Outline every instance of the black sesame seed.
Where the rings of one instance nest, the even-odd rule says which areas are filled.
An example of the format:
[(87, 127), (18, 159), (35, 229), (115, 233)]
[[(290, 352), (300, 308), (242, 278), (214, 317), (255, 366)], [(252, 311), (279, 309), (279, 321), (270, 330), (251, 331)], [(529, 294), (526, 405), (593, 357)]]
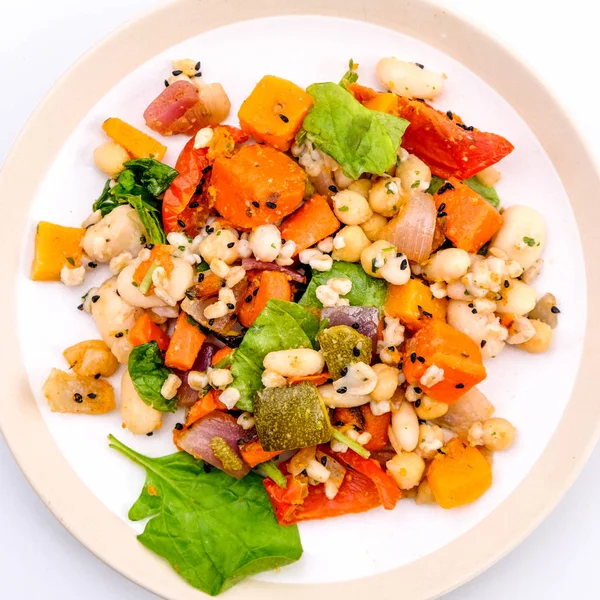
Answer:
[(415, 65), (419, 67), (420, 69), (424, 69), (424, 65), (420, 63), (415, 62)]
[(201, 67), (201, 63), (202, 62), (198, 61), (195, 66), (195, 70), (198, 71), (199, 71)]
[(360, 355), (360, 349), (358, 347), (354, 347), (352, 351), (352, 352), (355, 357), (359, 357)]
[(94, 393), (89, 393), (88, 392), (87, 397), (91, 399), (94, 399), (98, 396)]
[(253, 201), (252, 204), (254, 207), (258, 208), (260, 207), (260, 203), (257, 201)]
[(463, 383), (459, 383), (457, 384), (456, 384), (455, 388), (458, 389), (463, 389), (465, 387)]
[(203, 194), (203, 186), (201, 183), (196, 186), (194, 194), (196, 195), (200, 195)]
[(75, 393), (74, 396), (74, 401), (77, 403), (82, 403), (83, 401), (82, 395), (79, 393)]
[(214, 317), (213, 319), (208, 320), (208, 325), (211, 326), (213, 326), (215, 321)]
[(230, 310), (234, 310), (235, 306), (233, 303), (227, 303), (227, 308)]
[(408, 261), (407, 259), (403, 259), (400, 265), (400, 269), (402, 270), (406, 270), (407, 267), (408, 269)]
[(252, 300), (252, 295), (248, 295), (245, 299), (246, 304), (247, 303), (250, 303)]
[(152, 250), (154, 248), (154, 244), (152, 243), (146, 245), (146, 248)]
[(147, 435), (147, 437), (151, 437), (153, 436), (153, 432), (149, 432), (145, 435)]
[(221, 287), (224, 288), (225, 288), (227, 284), (226, 283), (225, 281), (222, 281)]
[(457, 123), (457, 127), (458, 126), (464, 130), (467, 131), (473, 131), (475, 127), (471, 126), (467, 126), (461, 123)]
[(95, 296), (92, 296), (91, 300), (94, 304), (95, 303), (100, 299), (100, 296), (98, 295), (93, 295)]
[(453, 120), (453, 115), (452, 111), (449, 110), (446, 112), (446, 116), (451, 120)]
[(399, 370), (402, 370), (403, 368), (403, 362), (399, 362), (397, 366)]
[(212, 470), (212, 466), (209, 464), (205, 462), (203, 465), (203, 469), (205, 473), (209, 474)]
[(418, 421), (419, 425), (423, 425), (426, 424), (426, 420), (420, 419), (418, 419)]
[(421, 388), (417, 386), (416, 386), (412, 389), (414, 389), (415, 393), (420, 394), (422, 393), (422, 388)]
[(83, 304), (79, 304), (81, 305), (78, 305), (77, 309), (81, 311), (83, 311), (83, 306), (84, 308)]
[(414, 352), (410, 354), (410, 359), (412, 363), (415, 363), (417, 356), (415, 352)]
[(321, 459), (321, 464), (324, 466), (326, 466), (327, 462), (327, 457), (325, 456), (324, 455)]
[(202, 169), (202, 173), (205, 174), (209, 173), (211, 170), (212, 172), (213, 166), (211, 165), (209, 165)]
[(334, 425), (337, 427), (341, 427), (344, 426), (344, 422), (339, 420), (337, 421), (336, 421)]
[(447, 213), (445, 212), (439, 212), (437, 216), (439, 217), (437, 218), (443, 218), (447, 216)]
[(233, 248), (235, 246), (235, 242), (231, 242), (227, 244), (228, 249), (229, 248)]
[(328, 188), (331, 192), (336, 193), (339, 191), (335, 185), (330, 185)]
[(164, 83), (165, 87), (169, 87), (169, 83), (165, 78)]
[(88, 265), (89, 268), (94, 269), (98, 266), (97, 263), (93, 262), (89, 262)]
[(510, 283), (509, 280), (505, 280), (503, 285), (504, 285), (505, 289), (506, 288), (510, 287)]
[(445, 182), (438, 190), (436, 194), (441, 195), (447, 191), (454, 190), (454, 186), (449, 182)]
[(469, 308), (473, 308), (474, 306), (474, 304), (473, 303), (469, 303), (468, 306)]
[(123, 332), (118, 332), (115, 334), (115, 338), (120, 338), (124, 336)]
[(445, 455), (446, 453), (440, 449), (438, 449), (437, 452), (441, 454)]
[(271, 209), (276, 209), (277, 207), (276, 203), (269, 201), (267, 203), (266, 201), (266, 206)]
[(185, 222), (183, 220), (179, 219), (177, 222), (180, 227), (185, 228), (186, 226)]
[(183, 424), (181, 423), (176, 423), (175, 425), (175, 429), (179, 431), (183, 430)]
[(289, 122), (289, 118), (286, 116), (282, 114), (279, 114), (279, 118), (285, 123), (287, 123)]
[(178, 76), (182, 74), (184, 72), (181, 70), (175, 70), (171, 72), (173, 76)]
[(200, 273), (198, 277), (198, 281), (199, 283), (203, 282), (204, 278), (205, 278), (205, 274), (204, 273)]
[(346, 376), (348, 372), (348, 367), (346, 366), (341, 369), (341, 376)]
[(438, 208), (438, 212), (443, 212), (446, 207), (446, 203), (442, 202)]
[(201, 77), (202, 75), (202, 73), (200, 72), (198, 72), (194, 74), (194, 77)]
[(254, 291), (253, 289), (252, 295), (253, 293), (253, 296), (257, 296), (259, 290), (258, 289), (257, 287)]
[(486, 340), (481, 340), (480, 345), (481, 348), (484, 348), (487, 342)]
[(388, 350), (392, 352), (396, 349), (395, 348), (393, 345), (389, 345), (391, 346), (388, 346)]
[(421, 403), (421, 399), (417, 399), (414, 404), (416, 408), (420, 407)]
[(353, 329), (358, 330), (360, 327), (359, 323), (353, 323), (352, 326)]
[(552, 306), (551, 308), (551, 312), (555, 314), (559, 314), (561, 312), (559, 308), (556, 306)]
[(339, 388), (335, 391), (339, 394), (345, 394), (347, 392), (347, 388), (344, 386), (343, 386)]
[(422, 314), (426, 317), (431, 318), (433, 317), (432, 313), (428, 312), (429, 311), (422, 310)]
[(471, 310), (472, 314), (477, 314), (477, 310), (478, 309), (474, 308)]
[(417, 359), (420, 363), (424, 364), (425, 362), (425, 358), (422, 356), (418, 356)]
[(189, 204), (189, 208), (197, 208), (199, 206), (199, 202), (195, 201), (194, 201)]
[(206, 233), (210, 235), (211, 234), (214, 232), (214, 228), (209, 225), (208, 224), (205, 228)]
[(96, 379), (96, 380), (100, 378), (101, 377), (101, 373), (97, 373), (94, 375), (94, 379)]

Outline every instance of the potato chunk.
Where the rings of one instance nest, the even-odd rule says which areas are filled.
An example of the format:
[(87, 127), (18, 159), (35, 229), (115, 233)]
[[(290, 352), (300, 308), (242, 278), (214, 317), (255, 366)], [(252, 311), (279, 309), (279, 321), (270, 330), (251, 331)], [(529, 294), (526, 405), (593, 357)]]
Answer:
[(118, 368), (119, 364), (116, 358), (112, 353), (105, 342), (101, 340), (86, 340), (78, 343), (66, 349), (63, 354), (69, 365), (72, 370), (79, 375), (83, 376), (92, 377), (99, 375), (103, 377), (109, 377), (113, 375)]
[(94, 415), (108, 413), (116, 408), (114, 392), (111, 384), (107, 381), (65, 372), (57, 369), (52, 370), (42, 389), (52, 412), (88, 414)]

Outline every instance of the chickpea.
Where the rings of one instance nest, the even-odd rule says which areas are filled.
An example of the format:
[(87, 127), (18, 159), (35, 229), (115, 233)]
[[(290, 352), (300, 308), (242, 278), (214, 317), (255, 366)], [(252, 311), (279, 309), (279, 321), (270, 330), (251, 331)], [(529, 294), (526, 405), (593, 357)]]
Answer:
[(347, 189), (358, 193), (366, 199), (368, 199), (369, 194), (372, 184), (371, 180), (367, 179), (360, 179), (355, 181), (354, 181), (349, 185)]
[(397, 178), (381, 178), (372, 187), (369, 194), (369, 204), (373, 212), (377, 213), (385, 217), (392, 217), (396, 214), (407, 199), (408, 194), (403, 190), (401, 180)]
[(503, 296), (502, 300), (498, 301), (497, 305), (496, 312), (500, 314), (512, 314), (516, 316), (522, 316), (527, 314), (533, 310), (536, 304), (536, 293), (534, 289), (526, 284), (518, 280), (512, 280), (509, 288), (505, 291), (501, 292)]
[(423, 476), (425, 469), (425, 463), (423, 459), (414, 452), (401, 452), (386, 463), (387, 472), (394, 480), (400, 489), (407, 490), (413, 488), (419, 484)]
[(431, 460), (436, 454), (438, 449), (444, 445), (444, 436), (442, 428), (436, 425), (420, 424), (419, 427), (419, 442), (415, 452), (425, 460)]
[(111, 177), (120, 172), (124, 169), (123, 163), (131, 159), (125, 148), (113, 141), (109, 141), (94, 149), (94, 161), (97, 167), (105, 174)]
[(273, 262), (277, 257), (281, 250), (281, 235), (279, 230), (274, 224), (260, 225), (250, 234), (249, 239), (250, 248), (258, 260), (266, 262)]
[(483, 423), (482, 441), (487, 448), (494, 451), (507, 449), (513, 443), (516, 433), (515, 427), (507, 420), (503, 418), (492, 418)]
[(376, 388), (370, 393), (371, 397), (375, 402), (379, 402), (391, 399), (395, 392), (398, 386), (398, 379), (399, 369), (381, 363), (373, 366), (373, 369), (376, 373), (378, 377)]
[(360, 226), (356, 225), (351, 225), (345, 227), (338, 232), (334, 239), (334, 249), (331, 257), (335, 260), (354, 263), (360, 261), (361, 254), (365, 248), (370, 247), (370, 242)]
[(424, 162), (414, 155), (410, 154), (406, 159), (400, 162), (396, 169), (395, 173), (396, 177), (401, 179), (402, 188), (410, 193), (411, 190), (426, 191), (430, 185), (431, 177), (431, 173), (430, 169)]
[(353, 179), (346, 176), (341, 168), (339, 168), (333, 172), (335, 183), (338, 189), (341, 190), (347, 189), (354, 181)]
[(336, 216), (343, 224), (350, 225), (359, 225), (367, 221), (373, 214), (366, 199), (359, 193), (348, 190), (342, 190), (333, 196), (334, 210)]
[(468, 253), (464, 250), (457, 248), (448, 248), (437, 252), (431, 256), (424, 266), (424, 273), (428, 280), (435, 282), (439, 282), (443, 281), (447, 283), (460, 279), (466, 274), (470, 266), (470, 258)]
[(439, 418), (445, 415), (448, 410), (448, 405), (445, 403), (436, 401), (427, 395), (423, 395), (419, 406), (415, 408), (418, 418), (422, 420), (431, 420)]
[(552, 330), (551, 326), (541, 321), (531, 319), (530, 322), (536, 330), (535, 334), (531, 339), (524, 343), (518, 345), (517, 347), (531, 353), (537, 354), (538, 353), (542, 353), (548, 350), (550, 346), (552, 338)]
[(417, 492), (415, 499), (415, 503), (419, 505), (435, 504), (435, 499), (434, 497), (427, 479), (425, 477), (420, 483), (418, 487)]
[(380, 240), (373, 243), (362, 251), (360, 259), (363, 268), (366, 273), (377, 278), (383, 279), (380, 269), (385, 265), (387, 260), (396, 256), (397, 251), (395, 246), (384, 240)]
[(218, 258), (222, 260), (229, 265), (236, 261), (239, 257), (239, 253), (237, 248), (238, 242), (237, 234), (232, 229), (221, 229), (212, 233), (202, 241), (199, 247), (200, 253), (205, 261), (210, 264), (214, 260)]
[(381, 215), (374, 213), (372, 217), (367, 221), (361, 225), (361, 227), (368, 239), (372, 242), (379, 240), (388, 221), (388, 219)]

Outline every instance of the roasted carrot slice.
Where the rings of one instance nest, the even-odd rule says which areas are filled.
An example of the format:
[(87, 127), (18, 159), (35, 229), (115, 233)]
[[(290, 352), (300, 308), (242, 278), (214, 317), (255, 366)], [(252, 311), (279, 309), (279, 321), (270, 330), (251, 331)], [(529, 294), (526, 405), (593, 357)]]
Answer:
[[(281, 272), (275, 271), (263, 271), (260, 276), (260, 282), (257, 288), (250, 286), (247, 298), (251, 298), (249, 303), (244, 300), (238, 313), (238, 318), (241, 324), (245, 327), (250, 327), (267, 304), (268, 300), (272, 298), (286, 301), (290, 301), (292, 297), (291, 287), (287, 275)], [(251, 289), (259, 289), (255, 296)]]
[(364, 445), (366, 449), (372, 452), (384, 449), (389, 444), (389, 437), (388, 432), (391, 421), (391, 413), (387, 413), (380, 415), (374, 415), (371, 410), (369, 404), (367, 404), (360, 407), (363, 418), (364, 425), (363, 427), (364, 431), (370, 433), (372, 437), (368, 444)]
[(239, 447), (240, 453), (244, 461), (252, 468), (281, 454), (283, 451), (265, 451), (262, 447), (260, 440), (257, 439), (244, 444)]
[(184, 371), (190, 370), (193, 366), (202, 345), (206, 337), (195, 324), (188, 322), (188, 315), (182, 311), (179, 315), (166, 355), (165, 360), (166, 366)]
[(136, 321), (134, 325), (129, 332), (129, 340), (133, 346), (138, 346), (152, 341), (156, 341), (159, 347), (163, 352), (167, 350), (170, 342), (170, 338), (157, 324), (152, 321), (147, 313), (143, 313)]

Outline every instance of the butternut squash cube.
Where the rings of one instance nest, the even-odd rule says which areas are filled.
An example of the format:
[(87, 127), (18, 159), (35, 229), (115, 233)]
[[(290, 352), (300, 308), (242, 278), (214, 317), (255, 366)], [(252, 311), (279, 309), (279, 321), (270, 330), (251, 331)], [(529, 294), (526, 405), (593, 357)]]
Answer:
[(428, 286), (418, 279), (410, 279), (405, 285), (390, 285), (385, 305), (385, 312), (390, 316), (398, 318), (410, 331), (417, 331), (434, 319), (446, 321), (447, 300), (434, 298)]
[(42, 221), (38, 225), (35, 238), (35, 250), (31, 273), (31, 278), (36, 281), (60, 281), (60, 270), (66, 265), (70, 267), (80, 267), (82, 255), (81, 241), (85, 232), (83, 228), (66, 227), (48, 222)]

